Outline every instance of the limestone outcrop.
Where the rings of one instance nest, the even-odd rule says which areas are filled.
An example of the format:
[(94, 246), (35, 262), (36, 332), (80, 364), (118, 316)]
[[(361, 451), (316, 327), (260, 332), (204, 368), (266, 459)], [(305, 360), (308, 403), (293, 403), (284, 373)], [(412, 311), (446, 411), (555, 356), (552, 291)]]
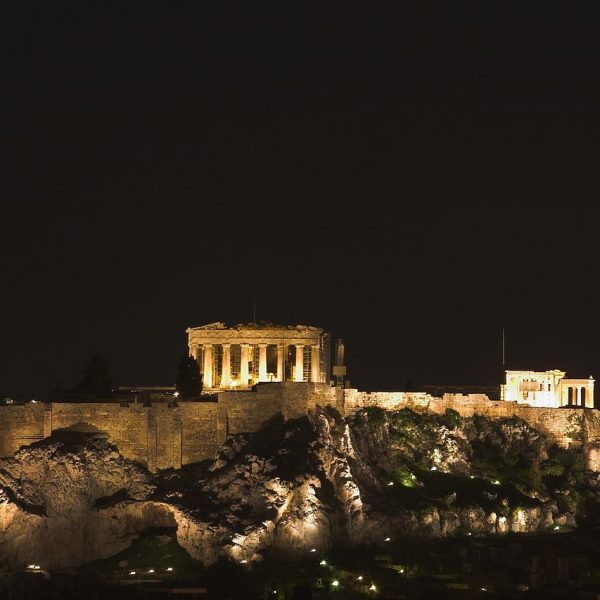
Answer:
[(47, 439), (18, 451), (14, 458), (0, 460), (0, 558), (12, 565), (35, 563), (50, 567), (76, 565), (113, 554), (128, 546), (135, 535), (149, 526), (174, 526), (171, 512), (155, 503), (145, 501), (154, 491), (153, 479), (145, 469), (123, 458), (115, 447), (101, 433), (62, 431)]
[(291, 421), (276, 415), (256, 433), (230, 435), (213, 460), (152, 474), (143, 465), (124, 458), (117, 447), (98, 431), (56, 431), (52, 436), (18, 451), (14, 457), (0, 460), (0, 560), (9, 565), (38, 564), (49, 568), (76, 565), (118, 553), (147, 528), (173, 528), (179, 543), (193, 557), (209, 565), (221, 557), (249, 563), (260, 560), (268, 550), (290, 558), (324, 550), (334, 542), (353, 545), (364, 543), (382, 546), (405, 537), (439, 537), (547, 530), (575, 524), (575, 519), (587, 519), (599, 505), (597, 475), (586, 470), (581, 446), (565, 449), (551, 445), (543, 434), (518, 418), (492, 419), (478, 416), (463, 418), (451, 410), (442, 415), (423, 415), (408, 410), (388, 411), (370, 407), (345, 418), (330, 407)]

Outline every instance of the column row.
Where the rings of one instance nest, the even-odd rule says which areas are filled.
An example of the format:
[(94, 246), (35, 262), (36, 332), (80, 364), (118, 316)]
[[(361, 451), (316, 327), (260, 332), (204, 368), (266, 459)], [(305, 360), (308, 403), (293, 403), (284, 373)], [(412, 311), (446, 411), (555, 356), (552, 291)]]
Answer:
[[(230, 388), (235, 384), (245, 388), (249, 385), (250, 377), (249, 365), (250, 361), (250, 345), (245, 343), (239, 344), (240, 348), (239, 380), (233, 381), (231, 371), (231, 343), (220, 344), (222, 351), (222, 362), (220, 372), (221, 376), (219, 381), (214, 372), (215, 361), (213, 344), (203, 344), (192, 349), (192, 354), (198, 361), (202, 357), (203, 387), (209, 389), (216, 387)], [(305, 344), (295, 344), (295, 362), (293, 372), (293, 380), (299, 382), (304, 381), (304, 370)], [(307, 376), (311, 382), (318, 382), (320, 373), (319, 345), (310, 345), (310, 372)], [(269, 382), (267, 370), (267, 343), (257, 344), (259, 350), (258, 355), (258, 382)], [(275, 381), (285, 381), (285, 351), (290, 345), (273, 344), (277, 349), (276, 377)], [(200, 349), (204, 350), (201, 354)]]
[(562, 387), (562, 400), (561, 405), (589, 407), (593, 408), (594, 404), (593, 395), (593, 385), (588, 384), (586, 385), (568, 385)]

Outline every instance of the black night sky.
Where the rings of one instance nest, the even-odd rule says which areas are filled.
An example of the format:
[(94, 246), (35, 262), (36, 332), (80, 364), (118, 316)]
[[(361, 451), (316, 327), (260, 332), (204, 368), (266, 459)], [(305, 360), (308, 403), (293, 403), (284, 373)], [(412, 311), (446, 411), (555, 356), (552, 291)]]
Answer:
[(597, 285), (599, 168), (597, 24), (592, 15), (533, 3), (397, 3), (393, 10), (380, 5), (274, 5), (191, 2), (98, 2), (29, 4), (2, 19), (3, 61), (1, 270), (0, 395), (45, 397), (59, 379), (64, 388), (74, 385), (91, 353), (109, 357), (114, 378), (121, 384), (172, 384), (186, 343), (185, 328), (220, 320), (230, 323), (250, 322), (255, 299), (258, 320), (319, 325), (346, 340), (350, 380), (361, 389), (400, 389), (409, 378), (416, 383), (492, 384), (500, 381), (500, 330), (506, 327), (509, 367), (567, 370), (570, 376), (600, 376)]

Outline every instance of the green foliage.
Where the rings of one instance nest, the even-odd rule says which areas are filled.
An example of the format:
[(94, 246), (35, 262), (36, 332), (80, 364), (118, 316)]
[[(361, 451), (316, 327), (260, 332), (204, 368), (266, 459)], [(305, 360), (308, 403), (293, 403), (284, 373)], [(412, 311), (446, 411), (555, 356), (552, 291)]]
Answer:
[(416, 487), (417, 483), (417, 477), (408, 467), (404, 466), (392, 470), (390, 480), (397, 484), (401, 485), (405, 487), (410, 488)]
[(441, 420), (447, 425), (449, 429), (456, 429), (461, 425), (462, 419), (459, 413), (455, 410), (447, 408)]
[(582, 449), (566, 449), (554, 445), (548, 449), (548, 459), (542, 463), (541, 469), (544, 485), (550, 494), (553, 495), (561, 512), (570, 512), (574, 514), (580, 514), (587, 510), (586, 505), (594, 515), (595, 509), (593, 503), (588, 505), (582, 492), (584, 477), (585, 463)]
[(83, 377), (74, 390), (87, 393), (103, 393), (110, 392), (112, 388), (112, 380), (109, 371), (109, 364), (108, 360), (98, 355), (93, 355), (84, 368), (83, 373)]
[(365, 411), (370, 425), (380, 427), (385, 423), (386, 417), (386, 413), (384, 409), (379, 407), (367, 407)]
[(385, 451), (385, 464), (380, 473), (382, 486), (391, 505), (403, 510), (426, 511), (434, 507), (454, 506), (459, 507), (478, 507), (509, 517), (521, 509), (541, 504), (539, 498), (553, 497), (560, 511), (581, 515), (590, 507), (600, 526), (600, 496), (596, 504), (588, 498), (591, 492), (584, 485), (584, 457), (580, 448), (561, 448), (555, 445), (548, 447), (544, 436), (522, 419), (516, 417), (495, 419), (479, 415), (463, 419), (456, 411), (448, 410), (442, 415), (418, 413), (408, 409), (389, 411), (374, 407), (365, 410), (370, 427), (380, 427), (386, 423), (389, 443)]
[[(176, 541), (172, 532), (168, 533), (170, 540), (165, 536), (166, 532), (158, 531), (148, 531), (135, 540), (130, 547), (109, 558), (96, 561), (93, 565), (103, 573), (115, 577), (120, 577), (128, 574), (130, 570), (135, 570), (137, 578), (155, 579), (156, 575), (147, 573), (149, 569), (153, 569), (161, 578), (170, 577), (180, 577), (185, 574), (190, 575), (196, 575), (201, 571), (202, 567), (200, 563), (192, 558)], [(120, 561), (127, 561), (127, 566), (119, 567)], [(174, 571), (166, 571), (170, 567)]]
[(473, 417), (469, 434), (473, 451), (472, 464), (474, 470), (484, 476), (502, 481), (511, 481), (525, 491), (540, 490), (542, 483), (542, 477), (539, 466), (545, 455), (545, 445), (542, 436), (523, 420), (515, 417), (499, 419), (490, 419), (478, 415)]
[(179, 369), (176, 384), (176, 388), (181, 398), (196, 398), (200, 395), (202, 388), (201, 376), (198, 363), (193, 357), (186, 354), (182, 358), (179, 365)]

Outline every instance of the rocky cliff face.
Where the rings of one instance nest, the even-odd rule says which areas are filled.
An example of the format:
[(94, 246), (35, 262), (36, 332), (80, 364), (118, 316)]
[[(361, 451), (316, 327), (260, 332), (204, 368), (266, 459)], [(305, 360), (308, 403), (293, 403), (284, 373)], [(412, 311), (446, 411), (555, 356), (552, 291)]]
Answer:
[(49, 567), (75, 565), (118, 552), (129, 545), (133, 537), (153, 524), (175, 525), (171, 513), (155, 503), (145, 502), (155, 489), (152, 478), (143, 468), (122, 458), (116, 448), (101, 434), (69, 432), (65, 431), (21, 450), (13, 458), (0, 460), (0, 557), (8, 564), (34, 563)]
[(593, 517), (599, 505), (596, 474), (583, 471), (581, 451), (550, 447), (542, 434), (517, 419), (461, 418), (453, 411), (441, 416), (367, 409), (346, 420), (330, 408), (309, 417), (285, 422), (277, 417), (256, 434), (230, 436), (213, 461), (151, 476), (141, 465), (123, 459), (117, 448), (98, 432), (58, 432), (46, 440), (20, 450), (12, 459), (0, 459), (0, 558), (9, 565), (33, 563), (48, 567), (75, 565), (111, 555), (128, 546), (135, 535), (150, 527), (176, 527), (178, 541), (192, 556), (208, 564), (223, 556), (239, 561), (258, 561), (267, 549), (290, 557), (324, 549), (334, 542), (350, 544), (366, 543), (385, 546), (389, 539), (410, 536), (440, 537), (453, 535), (543, 530), (575, 524), (575, 520)]

